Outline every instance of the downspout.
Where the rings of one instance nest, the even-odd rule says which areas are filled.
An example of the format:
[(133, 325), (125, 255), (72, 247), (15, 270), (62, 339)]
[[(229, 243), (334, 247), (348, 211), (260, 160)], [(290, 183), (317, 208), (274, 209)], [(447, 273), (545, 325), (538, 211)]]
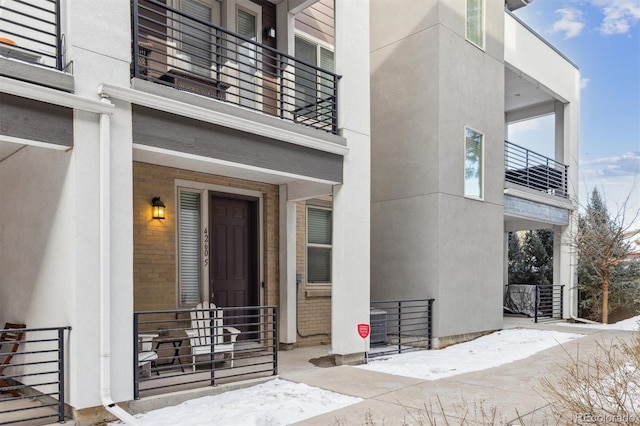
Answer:
[[(111, 396), (111, 341), (110, 337), (111, 329), (111, 279), (110, 275), (111, 263), (110, 258), (111, 252), (110, 243), (111, 221), (110, 217), (111, 195), (110, 169), (111, 165), (110, 158), (110, 113), (100, 113), (100, 391), (102, 404), (110, 413), (128, 425), (135, 426), (139, 425), (137, 420), (114, 402)], [(107, 95), (101, 94), (101, 102), (110, 103)]]

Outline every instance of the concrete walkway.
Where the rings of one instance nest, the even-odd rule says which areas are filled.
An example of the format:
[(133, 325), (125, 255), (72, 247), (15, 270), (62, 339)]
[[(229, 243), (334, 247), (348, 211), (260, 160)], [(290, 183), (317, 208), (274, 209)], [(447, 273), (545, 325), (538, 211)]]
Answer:
[[(581, 334), (586, 336), (538, 353), (528, 358), (494, 368), (432, 381), (373, 372), (348, 366), (322, 368), (305, 361), (319, 356), (318, 348), (303, 348), (288, 352), (280, 352), (281, 379), (297, 382), (364, 399), (360, 403), (297, 423), (301, 425), (337, 425), (341, 426), (378, 425), (392, 426), (410, 424), (424, 425), (495, 424), (482, 418), (482, 412), (490, 414), (494, 406), (497, 414), (496, 424), (509, 424), (520, 416), (524, 417), (521, 424), (530, 425), (555, 424), (540, 379), (545, 377), (552, 381), (561, 370), (559, 366), (568, 362), (579, 351), (581, 355), (596, 350), (598, 342), (607, 343), (617, 339), (628, 340), (633, 332), (559, 326), (552, 323), (535, 324), (529, 321), (520, 326)], [(514, 322), (505, 321), (505, 328), (514, 327)], [(469, 423), (461, 423), (460, 418), (465, 416)], [(448, 423), (444, 421), (442, 413), (446, 414)], [(429, 420), (430, 413), (437, 423)], [(501, 418), (507, 422), (500, 423)]]

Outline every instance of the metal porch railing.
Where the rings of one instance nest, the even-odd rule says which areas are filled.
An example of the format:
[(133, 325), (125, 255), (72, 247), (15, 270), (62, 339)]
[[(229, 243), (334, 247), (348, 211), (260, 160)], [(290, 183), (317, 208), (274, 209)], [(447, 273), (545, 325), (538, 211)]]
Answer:
[(505, 179), (506, 181), (565, 198), (568, 198), (567, 183), (567, 174), (568, 166), (515, 144), (505, 141)]
[(60, 0), (2, 0), (0, 4), (0, 51), (0, 57), (12, 58), (59, 70), (63, 70), (63, 48), (64, 40), (61, 32), (60, 15)]
[[(0, 395), (0, 425), (19, 424), (49, 424), (53, 421), (65, 422), (65, 332), (70, 331), (70, 327), (12, 329), (0, 329), (0, 335), (6, 332), (25, 331), (22, 339), (18, 341), (19, 345), (8, 366), (0, 373)], [(9, 354), (9, 345), (0, 341), (0, 362)]]
[[(217, 385), (251, 378), (277, 375), (278, 369), (277, 359), (278, 339), (277, 309), (274, 305), (245, 307), (202, 309), (198, 310), (192, 309), (135, 312), (133, 320), (134, 350), (133, 359), (134, 383), (134, 398), (171, 392)], [(222, 318), (222, 324), (211, 320), (199, 323), (200, 327), (208, 327), (209, 336), (220, 335), (221, 340), (209, 339), (207, 343), (190, 337), (199, 326), (191, 318), (192, 313), (201, 318)], [(235, 345), (232, 335), (236, 333), (233, 329), (237, 329), (239, 333), (235, 335)]]
[(132, 73), (134, 77), (177, 88), (237, 105), (283, 119), (336, 134), (338, 130), (337, 97), (339, 76), (327, 70), (297, 59), (273, 48), (257, 42), (254, 37), (245, 37), (155, 0), (133, 0), (133, 50)]
[(421, 299), (415, 300), (372, 301), (370, 313), (370, 347), (369, 357), (374, 357), (417, 350), (432, 349), (432, 343), (433, 307), (434, 299)]
[(505, 306), (513, 313), (519, 313), (527, 315), (533, 318), (535, 323), (538, 323), (540, 319), (544, 318), (553, 319), (563, 319), (564, 285), (540, 284), (508, 284), (505, 296)]

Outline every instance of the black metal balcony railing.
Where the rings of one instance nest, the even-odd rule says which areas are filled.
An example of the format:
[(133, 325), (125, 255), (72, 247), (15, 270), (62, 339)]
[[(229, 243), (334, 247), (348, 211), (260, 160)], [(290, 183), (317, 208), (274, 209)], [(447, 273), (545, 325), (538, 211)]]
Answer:
[(60, 16), (60, 0), (2, 0), (0, 4), (0, 57), (12, 58), (59, 70), (63, 70), (63, 38), (61, 33)]
[(505, 141), (505, 179), (506, 181), (565, 198), (568, 198), (567, 183), (567, 176), (568, 166), (549, 158), (536, 153), (513, 143)]
[(18, 345), (17, 351), (11, 352), (12, 348), (10, 344), (0, 341), (0, 365), (5, 357), (13, 355), (8, 365), (0, 366), (2, 371), (0, 375), (0, 425), (17, 424), (49, 424), (53, 421), (65, 422), (65, 331), (71, 330), (70, 326), (53, 328), (0, 329), (0, 334), (16, 332), (24, 332), (22, 339), (17, 341)]
[(370, 324), (371, 328), (370, 339), (371, 349), (369, 355), (371, 357), (407, 352), (417, 350), (432, 349), (433, 305), (434, 299), (415, 300), (371, 301)]
[(337, 117), (337, 87), (339, 76), (327, 70), (297, 59), (273, 48), (257, 42), (254, 37), (237, 34), (156, 0), (133, 0), (133, 51), (132, 72), (134, 77), (170, 86), (220, 100), (335, 134), (338, 128)]
[(512, 313), (524, 314), (534, 318), (534, 322), (538, 323), (540, 318), (563, 319), (564, 285), (540, 284), (509, 284), (506, 289), (504, 306)]
[[(162, 393), (210, 386), (258, 377), (277, 375), (278, 367), (277, 361), (278, 341), (277, 307), (273, 306), (255, 306), (247, 307), (134, 312), (134, 349), (133, 360), (134, 382), (134, 398)], [(214, 318), (220, 318), (219, 323)]]

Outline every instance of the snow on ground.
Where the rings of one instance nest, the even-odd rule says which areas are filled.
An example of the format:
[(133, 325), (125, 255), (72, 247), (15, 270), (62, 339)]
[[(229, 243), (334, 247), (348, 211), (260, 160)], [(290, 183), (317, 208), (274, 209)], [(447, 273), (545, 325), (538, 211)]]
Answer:
[[(213, 396), (208, 396), (190, 400), (174, 407), (168, 407), (135, 416), (142, 426), (157, 426), (254, 425), (258, 426), (286, 425), (345, 407), (362, 401), (361, 399), (279, 379), (274, 379), (266, 383)], [(473, 371), (491, 368), (530, 356), (537, 352), (583, 336), (579, 334), (527, 329), (513, 329), (496, 332), (472, 341), (451, 346), (442, 350), (424, 351), (395, 355), (373, 361), (359, 368), (432, 380)]]
[(525, 329), (509, 329), (493, 333), (468, 342), (450, 346), (440, 350), (412, 352), (392, 356), (382, 359), (373, 359), (368, 365), (357, 366), (359, 368), (391, 374), (412, 377), (427, 380), (435, 380), (469, 372), (487, 369), (525, 358), (553, 346), (564, 343), (583, 336), (578, 334), (541, 330)]
[(611, 324), (591, 323), (571, 323), (565, 322), (557, 323), (557, 325), (572, 327), (590, 328), (599, 329), (606, 329), (619, 330), (634, 331), (639, 330), (640, 324), (640, 316), (636, 316), (616, 323)]
[(221, 394), (193, 399), (176, 406), (163, 408), (135, 416), (142, 426), (202, 426), (206, 425), (225, 426), (249, 425), (264, 426), (286, 425), (354, 404), (362, 399), (332, 392), (302, 384), (279, 379), (275, 379), (268, 382), (248, 388), (231, 391)]

